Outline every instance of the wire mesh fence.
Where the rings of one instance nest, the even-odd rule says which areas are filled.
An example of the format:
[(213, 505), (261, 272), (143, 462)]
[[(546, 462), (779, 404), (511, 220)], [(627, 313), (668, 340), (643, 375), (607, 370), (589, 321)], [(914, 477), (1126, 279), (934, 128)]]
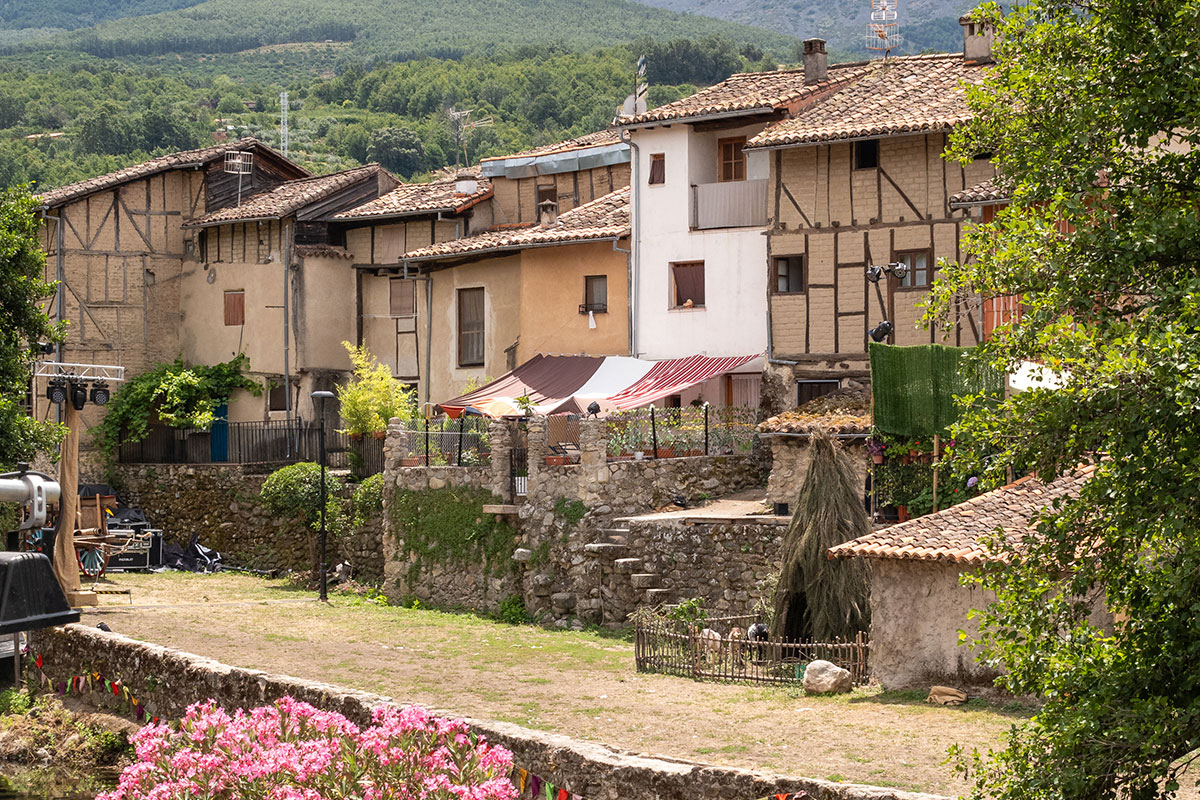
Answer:
[(430, 420), (426, 419), (410, 421), (400, 437), (402, 466), (477, 466), (490, 463), (491, 447), (489, 428), (491, 419), (464, 415), (456, 420), (446, 417)]
[(759, 412), (758, 408), (733, 406), (721, 407), (705, 405), (658, 409), (653, 407), (614, 413), (607, 416), (608, 455), (610, 459), (635, 458), (666, 458), (699, 455), (725, 455), (751, 452), (755, 441)]
[[(229, 463), (240, 464), (314, 462), (320, 458), (320, 427), (312, 423), (279, 420), (255, 422), (218, 422), (208, 429), (153, 426), (145, 437), (137, 441), (124, 441), (118, 446), (118, 463), (191, 464)], [(377, 472), (382, 471), (382, 440), (365, 439), (360, 443), (354, 442), (345, 434), (328, 425), (325, 430), (328, 465), (333, 468), (350, 467), (356, 450), (366, 467)]]
[(655, 613), (639, 613), (635, 619), (635, 658), (637, 671), (672, 675), (708, 681), (766, 684), (802, 684), (806, 666), (814, 660), (826, 660), (849, 671), (854, 685), (864, 685), (869, 679), (869, 643), (861, 633), (854, 641), (825, 643), (770, 640), (753, 641), (747, 638), (747, 633), (758, 618), (752, 615), (707, 618), (698, 626)]

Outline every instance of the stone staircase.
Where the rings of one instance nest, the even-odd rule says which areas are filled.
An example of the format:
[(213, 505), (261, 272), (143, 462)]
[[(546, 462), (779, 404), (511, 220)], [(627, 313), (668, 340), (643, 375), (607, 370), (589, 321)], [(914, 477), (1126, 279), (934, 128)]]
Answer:
[(622, 606), (620, 613), (606, 614), (606, 622), (616, 622), (615, 616), (623, 617), (627, 610), (647, 605), (656, 605), (666, 601), (670, 591), (662, 588), (660, 574), (643, 571), (642, 558), (629, 555), (629, 528), (611, 528), (601, 530), (595, 542), (584, 545), (585, 552), (601, 562), (608, 586), (601, 586), (601, 593), (610, 595), (606, 606)]

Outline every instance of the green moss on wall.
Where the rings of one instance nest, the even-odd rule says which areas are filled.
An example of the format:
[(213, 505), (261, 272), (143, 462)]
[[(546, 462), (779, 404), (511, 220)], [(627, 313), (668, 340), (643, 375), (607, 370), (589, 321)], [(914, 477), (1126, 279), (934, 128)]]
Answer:
[(485, 490), (463, 487), (448, 487), (421, 491), (397, 490), (388, 506), (392, 532), (402, 543), (400, 553), (412, 561), (409, 573), (409, 581), (417, 579), (426, 565), (482, 566), (486, 576), (500, 573), (511, 565), (511, 557), (516, 546), (517, 532), (511, 525), (492, 514), (482, 512), (483, 504), (501, 503), (500, 498)]

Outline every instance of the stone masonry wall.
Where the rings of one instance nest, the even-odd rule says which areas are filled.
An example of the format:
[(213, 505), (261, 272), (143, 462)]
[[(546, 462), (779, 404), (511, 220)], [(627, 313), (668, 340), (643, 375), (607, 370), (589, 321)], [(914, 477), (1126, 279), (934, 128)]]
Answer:
[[(258, 707), (286, 695), (327, 710), (338, 712), (360, 725), (369, 723), (372, 708), (404, 701), (310, 681), (231, 666), (198, 656), (75, 624), (36, 632), (31, 648), (43, 658), (45, 674), (56, 683), (93, 670), (112, 680), (120, 680), (154, 714), (168, 720), (179, 718), (189, 704), (212, 698), (228, 709)], [(938, 796), (804, 778), (794, 778), (634, 754), (556, 734), (531, 730), (508, 723), (466, 719), (472, 730), (512, 752), (515, 764), (589, 800), (691, 800), (695, 798), (752, 798), (804, 791), (814, 800), (947, 800)]]
[[(793, 510), (808, 469), (810, 451), (807, 438), (800, 436), (793, 436), (774, 434), (766, 437), (771, 454), (771, 470), (767, 485), (767, 501), (773, 503), (789, 503)], [(856, 485), (865, 494), (867, 476), (870, 470), (870, 457), (866, 450), (864, 438), (839, 440), (843, 450), (850, 459), (857, 476)]]
[[(315, 538), (298, 521), (274, 519), (261, 507), (257, 496), (269, 471), (243, 465), (221, 464), (217, 465), (117, 465), (112, 469), (114, 487), (126, 505), (143, 510), (154, 526), (163, 530), (165, 539), (185, 546), (195, 533), (201, 544), (221, 552), (228, 564), (250, 568), (306, 570), (311, 567)], [(382, 523), (375, 518), (361, 528), (349, 532), (340, 539), (331, 536), (328, 564), (347, 560), (353, 565), (355, 579), (372, 582), (382, 578)]]

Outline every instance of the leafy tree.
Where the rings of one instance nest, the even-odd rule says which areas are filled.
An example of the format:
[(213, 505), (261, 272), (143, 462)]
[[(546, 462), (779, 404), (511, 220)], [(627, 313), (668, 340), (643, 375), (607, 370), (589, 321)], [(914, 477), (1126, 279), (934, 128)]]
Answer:
[(28, 387), (33, 357), (32, 346), (41, 341), (50, 341), (61, 335), (61, 329), (54, 328), (39, 303), (51, 294), (54, 287), (43, 280), (45, 258), (37, 237), (36, 202), (25, 187), (14, 187), (0, 192), (0, 465), (10, 466), (21, 460), (28, 460), (38, 451), (50, 451), (60, 436), (60, 428), (33, 420), (19, 404)]
[(386, 168), (405, 177), (421, 172), (424, 168), (424, 153), (421, 140), (410, 128), (396, 126), (381, 128), (370, 132), (367, 150), (367, 159), (379, 163)]
[[(1004, 751), (963, 763), (974, 777), (978, 796), (1005, 798), (1154, 798), (1174, 795), (1200, 742), (1200, 612), (1200, 506), (1195, 488), (1200, 480), (1200, 209), (1200, 49), (1195, 29), (1199, 0), (1030, 0), (1001, 15), (994, 5), (983, 13), (998, 28), (997, 65), (984, 85), (968, 93), (975, 120), (955, 131), (952, 154), (963, 161), (980, 152), (991, 152), (1013, 200), (993, 223), (977, 227), (968, 244), (974, 260), (946, 267), (931, 312), (941, 315), (970, 293), (1021, 296), (1023, 316), (984, 345), (983, 356), (1002, 369), (1032, 359), (1061, 374), (1064, 386), (1018, 393), (997, 410), (971, 404), (958, 432), (960, 464), (969, 471), (982, 463), (995, 478), (1011, 467), (1049, 479), (1086, 461), (1096, 470), (1079, 495), (1047, 510), (1035, 536), (998, 538), (993, 546), (1008, 560), (988, 568), (978, 580), (997, 597), (981, 616), (983, 656), (1006, 670), (1000, 682), (1013, 693), (1042, 696), (1046, 704), (1034, 719), (1012, 731)], [(1099, 602), (1118, 616), (1111, 628), (1094, 623), (1089, 615)]]

